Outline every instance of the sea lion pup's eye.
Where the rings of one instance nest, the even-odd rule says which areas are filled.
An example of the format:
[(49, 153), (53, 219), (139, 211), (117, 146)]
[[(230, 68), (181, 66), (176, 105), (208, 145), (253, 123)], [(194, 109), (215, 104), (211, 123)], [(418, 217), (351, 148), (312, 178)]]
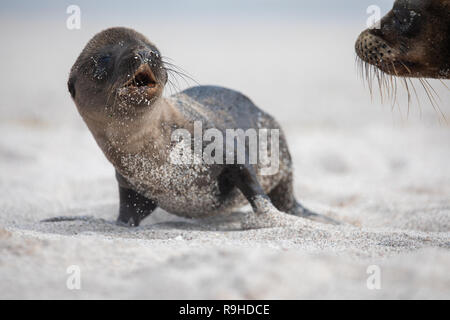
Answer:
[(98, 57), (93, 57), (92, 59), (94, 63), (94, 71), (93, 75), (95, 79), (100, 80), (104, 80), (108, 75), (109, 70), (111, 67), (111, 63), (112, 59), (110, 55), (102, 55)]

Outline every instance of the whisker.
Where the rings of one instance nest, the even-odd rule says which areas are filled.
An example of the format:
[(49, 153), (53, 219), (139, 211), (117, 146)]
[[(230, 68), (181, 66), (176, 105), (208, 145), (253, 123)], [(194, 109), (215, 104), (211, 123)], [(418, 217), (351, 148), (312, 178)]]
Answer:
[(424, 80), (429, 87), (433, 91), (435, 95), (439, 100), (439, 101), (443, 102), (442, 101), (439, 95), (435, 90), (430, 84), (427, 80), (428, 79), (424, 79)]
[(407, 91), (408, 97), (408, 112), (407, 114), (409, 115), (410, 106), (411, 100), (411, 96), (408, 84), (405, 77), (404, 79), (403, 77), (403, 81)]
[(186, 78), (192, 81), (196, 84), (199, 85), (199, 83), (193, 78), (187, 74), (184, 73), (170, 68), (166, 68), (166, 70), (170, 71), (176, 74), (182, 78), (186, 83), (188, 86), (190, 85)]
[(377, 77), (379, 89), (380, 92), (381, 102), (383, 105), (383, 93), (380, 77), (379, 71), (376, 68), (375, 73), (376, 77)]
[(409, 81), (411, 86), (412, 87), (415, 94), (416, 99), (419, 106), (420, 113), (420, 117), (422, 117), (422, 109), (419, 97), (418, 96), (417, 92), (412, 80), (410, 79), (412, 78), (408, 78)]
[(177, 70), (173, 70), (177, 72), (178, 72), (187, 77), (191, 80), (197, 83), (197, 82), (190, 73), (185, 70), (177, 65), (174, 64), (163, 60), (164, 65), (166, 65)]
[(432, 98), (431, 97), (425, 84), (422, 78), (419, 78), (420, 83), (421, 83), (423, 88), (424, 88), (425, 93), (426, 93), (431, 104), (433, 108), (434, 108), (437, 113), (439, 111), (437, 110)]
[(433, 92), (435, 93), (439, 100), (440, 100), (439, 96), (438, 95), (434, 89), (429, 83), (426, 79), (423, 79), (424, 83), (428, 90), (429, 94), (433, 100), (435, 104), (437, 109), (443, 118), (446, 123), (447, 121), (445, 114), (442, 111), (440, 107), (438, 102), (436, 100), (433, 94)]
[[(394, 111), (396, 103), (400, 107), (398, 100), (399, 93), (397, 80), (400, 80), (401, 85), (405, 88), (407, 96), (407, 116), (408, 118), (412, 107), (416, 100), (420, 111), (420, 118), (423, 114), (422, 103), (417, 88), (416, 90), (414, 79), (418, 80), (435, 112), (443, 119), (447, 122), (445, 114), (440, 107), (442, 100), (439, 93), (427, 79), (405, 76), (407, 77), (400, 76), (397, 69), (398, 65), (404, 68), (408, 74), (413, 75), (411, 69), (401, 61), (393, 62), (389, 62), (391, 71), (388, 73), (356, 56), (356, 65), (358, 74), (364, 85), (368, 87), (371, 99), (373, 103), (374, 89), (374, 84), (375, 78), (378, 83), (378, 89), (380, 93), (381, 104), (387, 101), (391, 102), (391, 107)], [(438, 79), (446, 89), (450, 90), (446, 83), (442, 79)]]
[(400, 60), (400, 62), (404, 68), (408, 71), (409, 74), (412, 74), (411, 70), (402, 62)]
[(438, 79), (444, 86), (446, 88), (449, 90), (450, 90), (450, 89), (445, 83), (442, 79)]
[(171, 82), (174, 84), (174, 85), (177, 91), (179, 91), (180, 85), (180, 84), (177, 77), (176, 77), (170, 72), (169, 71), (170, 78), (171, 76), (174, 81)]

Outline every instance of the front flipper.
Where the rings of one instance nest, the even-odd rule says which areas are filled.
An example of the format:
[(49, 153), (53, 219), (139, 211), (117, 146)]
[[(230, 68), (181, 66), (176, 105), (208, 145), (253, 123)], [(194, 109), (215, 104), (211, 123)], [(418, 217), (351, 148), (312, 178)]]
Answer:
[(119, 215), (117, 220), (117, 224), (126, 226), (137, 227), (143, 219), (149, 215), (155, 210), (157, 206), (156, 202), (141, 195), (129, 187), (124, 178), (120, 174), (116, 172), (116, 177), (118, 181), (119, 185), (120, 206), (119, 211)]

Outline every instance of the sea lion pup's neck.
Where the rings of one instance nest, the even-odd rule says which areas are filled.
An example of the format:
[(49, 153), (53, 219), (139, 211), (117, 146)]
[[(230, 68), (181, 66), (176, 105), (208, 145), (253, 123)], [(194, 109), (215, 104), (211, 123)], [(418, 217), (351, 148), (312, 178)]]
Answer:
[[(144, 107), (135, 113), (124, 115), (121, 117), (115, 117), (107, 118), (103, 115), (99, 117), (90, 114), (82, 115), (85, 121), (95, 138), (98, 144), (110, 161), (117, 162), (117, 157), (125, 155), (135, 155), (152, 150), (156, 150), (165, 151), (170, 144), (170, 135), (167, 135), (167, 131), (178, 123), (182, 118), (179, 112), (173, 105), (169, 99), (159, 97), (149, 106)], [(154, 156), (160, 157), (160, 154)]]
[(161, 146), (160, 150), (167, 150), (160, 145), (171, 142), (163, 141), (164, 137), (171, 137), (162, 131), (178, 119), (178, 113), (168, 99), (163, 98), (163, 92), (168, 76), (166, 67), (158, 48), (145, 37), (131, 29), (117, 27), (105, 30), (94, 36), (85, 47), (77, 59), (70, 72), (68, 83), (68, 89), (80, 113), (103, 151), (110, 161), (114, 163), (124, 155), (134, 155), (147, 151), (147, 158), (151, 159), (153, 155), (151, 146)]

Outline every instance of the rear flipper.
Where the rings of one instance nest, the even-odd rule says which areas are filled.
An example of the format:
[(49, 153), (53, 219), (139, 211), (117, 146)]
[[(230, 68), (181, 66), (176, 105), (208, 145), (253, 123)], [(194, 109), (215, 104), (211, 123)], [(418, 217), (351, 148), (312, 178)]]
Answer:
[(287, 213), (297, 216), (309, 219), (318, 222), (331, 224), (338, 225), (341, 223), (337, 221), (324, 215), (318, 214), (309, 210), (296, 201), (295, 200), (295, 204)]
[[(271, 191), (267, 196), (258, 181), (255, 173), (253, 167), (244, 165), (234, 165), (229, 168), (229, 172), (233, 183), (244, 195), (250, 203), (253, 209), (254, 213), (247, 218), (245, 224), (249, 226), (268, 227), (283, 226), (284, 224), (281, 218), (281, 211), (297, 216), (320, 222), (334, 224), (339, 224), (337, 221), (322, 215), (317, 214), (305, 208), (296, 201), (292, 189), (292, 178), (280, 182), (278, 186)], [(267, 219), (267, 221), (262, 220)]]
[(257, 215), (266, 213), (270, 211), (278, 211), (276, 207), (272, 203), (268, 195), (264, 191), (258, 181), (253, 167), (246, 165), (229, 165), (227, 173), (228, 174), (232, 184), (240, 190), (252, 206), (253, 210)]
[(276, 208), (281, 211), (297, 216), (319, 222), (338, 225), (339, 222), (333, 219), (326, 216), (315, 213), (306, 208), (296, 201), (293, 191), (293, 183), (292, 174), (289, 174), (289, 176), (281, 181), (268, 195), (270, 199)]

